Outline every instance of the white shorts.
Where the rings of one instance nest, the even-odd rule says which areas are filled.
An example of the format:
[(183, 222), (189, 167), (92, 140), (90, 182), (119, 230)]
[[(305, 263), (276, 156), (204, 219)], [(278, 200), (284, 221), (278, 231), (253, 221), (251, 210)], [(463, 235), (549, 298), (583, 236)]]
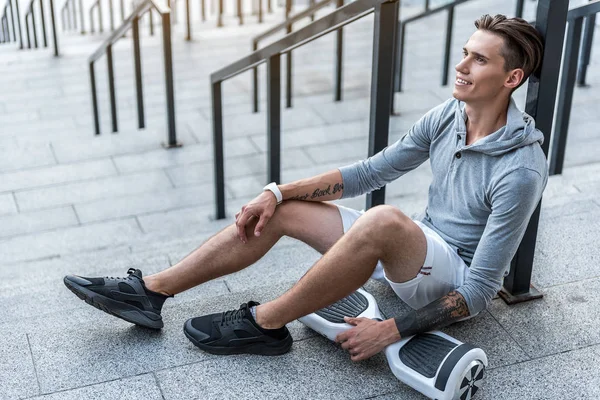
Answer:
[[(400, 299), (414, 309), (418, 309), (446, 295), (463, 284), (469, 273), (469, 268), (457, 253), (434, 231), (419, 221), (413, 220), (424, 232), (427, 243), (427, 252), (424, 264), (418, 275), (409, 281), (400, 283), (393, 282), (386, 276), (381, 262), (379, 262), (371, 278), (388, 283)], [(348, 231), (352, 225), (364, 212), (337, 205), (343, 222), (344, 233)]]

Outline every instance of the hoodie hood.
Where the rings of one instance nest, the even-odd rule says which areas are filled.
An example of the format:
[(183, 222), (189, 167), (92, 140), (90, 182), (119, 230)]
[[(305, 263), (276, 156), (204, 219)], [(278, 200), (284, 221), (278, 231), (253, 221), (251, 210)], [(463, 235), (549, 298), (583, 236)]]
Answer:
[[(541, 145), (544, 140), (544, 136), (542, 132), (535, 128), (535, 122), (533, 118), (526, 113), (518, 109), (512, 97), (511, 96), (507, 114), (507, 124), (495, 132), (477, 141), (473, 144), (464, 148), (464, 150), (476, 151), (491, 156), (499, 156), (518, 148), (530, 145), (537, 142)], [(466, 123), (467, 117), (464, 103), (457, 100), (456, 104), (455, 119), (457, 132), (466, 134)]]

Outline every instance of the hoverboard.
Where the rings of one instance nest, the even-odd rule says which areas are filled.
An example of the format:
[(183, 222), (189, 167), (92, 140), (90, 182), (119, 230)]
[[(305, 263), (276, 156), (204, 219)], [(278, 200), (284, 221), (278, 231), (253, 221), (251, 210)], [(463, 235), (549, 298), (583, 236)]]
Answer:
[[(431, 331), (404, 338), (386, 347), (385, 354), (389, 365), (393, 373), (398, 379), (431, 399), (444, 400), (470, 400), (481, 387), (485, 369), (488, 364), (487, 356), (482, 349), (461, 342), (439, 331)], [(356, 292), (330, 306), (298, 319), (303, 324), (333, 341), (338, 334), (354, 327), (344, 322), (344, 317), (365, 317), (381, 321), (385, 319), (372, 295), (359, 288)]]

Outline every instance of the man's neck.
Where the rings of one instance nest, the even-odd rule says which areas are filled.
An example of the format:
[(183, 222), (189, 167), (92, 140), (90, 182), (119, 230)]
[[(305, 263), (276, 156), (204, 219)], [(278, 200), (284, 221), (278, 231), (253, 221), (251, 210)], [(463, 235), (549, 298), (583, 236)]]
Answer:
[(494, 133), (507, 123), (507, 111), (509, 103), (509, 99), (493, 100), (488, 103), (466, 104), (465, 110), (467, 117), (466, 125), (467, 129), (467, 137), (466, 144), (469, 145), (482, 138)]

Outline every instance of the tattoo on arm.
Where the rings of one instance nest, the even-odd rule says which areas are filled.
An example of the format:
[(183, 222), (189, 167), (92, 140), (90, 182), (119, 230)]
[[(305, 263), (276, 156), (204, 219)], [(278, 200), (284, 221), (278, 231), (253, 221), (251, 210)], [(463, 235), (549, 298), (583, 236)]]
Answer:
[(308, 193), (304, 195), (299, 195), (291, 197), (289, 200), (304, 200), (308, 199), (309, 195)]
[(334, 194), (338, 192), (341, 192), (344, 188), (343, 183), (337, 183), (334, 185), (333, 192)]
[(447, 295), (439, 299), (420, 309), (412, 311), (404, 316), (395, 318), (396, 324), (401, 337), (405, 337), (446, 326), (458, 320), (469, 316), (470, 314), (464, 297), (456, 291), (452, 291)]
[(290, 198), (289, 200), (301, 200), (314, 199), (325, 196), (330, 196), (337, 193), (342, 191), (344, 187), (342, 183), (336, 183), (333, 187), (333, 192), (330, 185), (324, 189), (316, 188), (312, 194), (307, 193), (304, 195), (297, 195)]

